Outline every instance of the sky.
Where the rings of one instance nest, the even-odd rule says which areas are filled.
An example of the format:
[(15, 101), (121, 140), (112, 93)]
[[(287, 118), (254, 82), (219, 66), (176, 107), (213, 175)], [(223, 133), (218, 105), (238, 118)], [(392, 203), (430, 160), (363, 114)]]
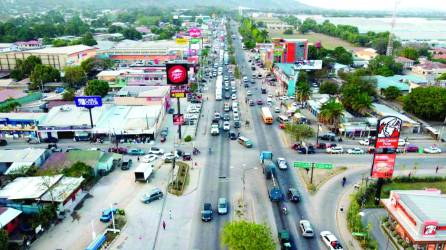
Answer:
[[(330, 9), (355, 10), (393, 10), (394, 6), (395, 0), (297, 0), (308, 5)], [(399, 0), (398, 9), (405, 10), (435, 10), (446, 11), (446, 0)]]

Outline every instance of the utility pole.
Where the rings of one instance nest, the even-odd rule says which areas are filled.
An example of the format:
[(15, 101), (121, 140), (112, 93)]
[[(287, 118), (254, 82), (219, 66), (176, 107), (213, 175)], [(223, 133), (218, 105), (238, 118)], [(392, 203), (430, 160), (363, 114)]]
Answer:
[(387, 46), (386, 55), (388, 56), (392, 56), (393, 54), (393, 37), (394, 27), (396, 22), (396, 18), (397, 6), (399, 4), (399, 0), (396, 0), (394, 6), (394, 7), (391, 24), (391, 29), (389, 33), (389, 37)]

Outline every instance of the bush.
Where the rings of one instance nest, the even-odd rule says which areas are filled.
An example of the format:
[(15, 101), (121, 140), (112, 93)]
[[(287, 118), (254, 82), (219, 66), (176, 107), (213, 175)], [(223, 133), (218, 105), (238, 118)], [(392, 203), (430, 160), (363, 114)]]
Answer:
[(188, 135), (184, 138), (185, 143), (186, 142), (188, 142), (192, 141), (192, 136)]

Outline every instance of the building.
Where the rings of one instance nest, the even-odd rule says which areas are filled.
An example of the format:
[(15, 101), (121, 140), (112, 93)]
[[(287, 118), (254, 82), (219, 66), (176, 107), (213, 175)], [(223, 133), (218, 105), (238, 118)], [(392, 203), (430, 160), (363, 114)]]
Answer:
[(421, 125), (419, 122), (415, 121), (407, 116), (401, 111), (397, 111), (385, 105), (376, 103), (373, 103), (373, 108), (376, 113), (378, 117), (376, 118), (379, 118), (387, 116), (394, 116), (399, 118), (403, 121), (402, 128), (402, 133), (420, 133), (421, 131)]
[(355, 48), (352, 50), (354, 58), (356, 58), (362, 60), (369, 61), (373, 59), (377, 56), (379, 55), (374, 48)]
[(294, 63), (300, 61), (307, 60), (308, 56), (308, 39), (291, 39), (277, 38), (273, 38), (272, 41), (274, 47), (273, 58), (274, 63)]
[(22, 211), (12, 208), (4, 207), (0, 207), (0, 229), (4, 229), (5, 230), (10, 234), (11, 234), (18, 228), (19, 224), (19, 217), (22, 213)]
[(376, 79), (377, 85), (377, 90), (381, 93), (383, 89), (385, 89), (391, 86), (397, 87), (402, 93), (408, 93), (413, 89), (427, 84), (427, 80), (421, 77), (414, 75), (397, 75), (386, 77), (377, 75), (372, 78)]
[(88, 46), (82, 45), (73, 45), (75, 46), (57, 47), (50, 47), (46, 48), (12, 52), (0, 53), (0, 70), (11, 70), (15, 68), (18, 59), (23, 60), (32, 55), (36, 56), (41, 58), (43, 64), (52, 66), (57, 69), (62, 70), (65, 66), (80, 65), (81, 62), (85, 60), (96, 56), (96, 48)]
[(381, 202), (388, 214), (391, 224), (394, 225), (396, 232), (400, 235), (402, 239), (409, 243), (415, 249), (426, 249), (431, 250), (442, 249), (446, 249), (446, 195), (442, 194), (440, 190), (434, 189), (427, 189), (425, 190), (391, 190), (389, 199), (382, 199)]
[(317, 70), (322, 68), (322, 60), (305, 60), (307, 61), (302, 61), (294, 63), (275, 63), (272, 71), (279, 83), (278, 89), (276, 94), (294, 96), (296, 91), (296, 84), (298, 77), (299, 70)]
[(402, 64), (404, 69), (411, 69), (413, 66), (415, 61), (408, 58), (399, 56), (400, 57), (396, 57), (395, 60), (396, 63), (400, 63)]
[[(35, 166), (40, 167), (49, 156), (49, 152), (45, 149), (39, 148), (26, 148), (23, 149), (0, 150), (0, 173), (8, 174), (18, 170), (19, 169), (25, 167), (30, 168), (28, 167)], [(26, 168), (22, 170), (26, 172)]]
[(167, 110), (171, 107), (170, 90), (170, 86), (128, 86), (123, 88), (118, 92), (114, 98), (115, 105), (140, 106), (161, 105)]
[(446, 73), (446, 64), (441, 63), (437, 62), (425, 61), (421, 63), (412, 67), (412, 71), (417, 74), (422, 75), (429, 78), (431, 77), (435, 78), (440, 75), (444, 73)]
[(446, 48), (436, 48), (432, 50), (429, 51), (432, 53), (432, 58), (437, 59), (446, 59)]
[(0, 138), (12, 138), (33, 137), (37, 137), (37, 125), (46, 117), (46, 113), (0, 113)]
[(59, 214), (65, 213), (67, 210), (70, 214), (76, 205), (85, 197), (86, 193), (82, 192), (81, 184), (85, 178), (65, 177), (62, 175), (55, 175), (53, 176), (19, 177), (15, 179), (0, 190), (0, 204), (4, 206), (14, 208), (19, 210), (26, 214), (30, 214), (37, 213), (43, 207), (51, 203), (55, 203)]
[(18, 46), (13, 43), (0, 43), (0, 53), (3, 52), (15, 51), (19, 50), (18, 47)]
[(102, 71), (96, 76), (100, 80), (108, 81), (111, 88), (121, 88), (125, 86), (158, 86), (167, 84), (165, 69), (165, 65), (150, 65), (143, 67), (135, 67), (116, 70), (108, 70)]
[(39, 49), (43, 47), (43, 45), (41, 41), (35, 40), (31, 40), (29, 41), (19, 41), (14, 43), (17, 47), (20, 50), (25, 51), (23, 50), (28, 50)]

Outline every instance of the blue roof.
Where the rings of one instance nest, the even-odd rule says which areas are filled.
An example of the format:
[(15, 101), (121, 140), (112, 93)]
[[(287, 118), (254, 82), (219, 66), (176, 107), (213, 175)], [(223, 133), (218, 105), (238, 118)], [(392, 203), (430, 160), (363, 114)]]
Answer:
[(275, 65), (281, 69), (279, 70), (282, 70), (288, 77), (292, 77), (294, 75), (292, 75), (294, 64), (286, 63), (276, 63)]
[(373, 77), (377, 80), (377, 88), (380, 89), (385, 89), (391, 86), (397, 87), (400, 91), (409, 91), (409, 84), (404, 82), (406, 81), (405, 80), (394, 76), (388, 77), (378, 75)]

